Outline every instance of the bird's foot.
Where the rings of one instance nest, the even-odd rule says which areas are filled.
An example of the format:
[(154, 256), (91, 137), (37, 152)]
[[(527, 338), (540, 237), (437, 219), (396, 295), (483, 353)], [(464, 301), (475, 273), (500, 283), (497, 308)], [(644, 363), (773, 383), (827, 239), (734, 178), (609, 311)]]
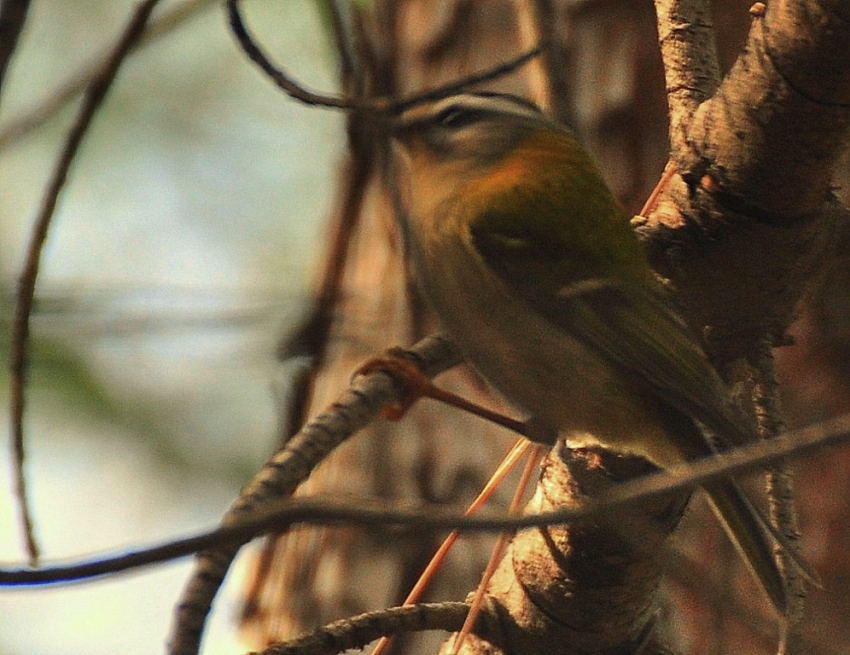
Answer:
[(382, 355), (371, 358), (359, 367), (351, 378), (378, 372), (386, 373), (403, 391), (402, 396), (396, 401), (384, 408), (381, 415), (388, 420), (399, 421), (406, 415), (412, 405), (422, 397), (434, 397), (435, 392), (440, 391), (421, 370), (411, 355), (405, 349), (394, 347), (385, 351)]
[(470, 401), (456, 394), (437, 387), (421, 370), (412, 356), (402, 348), (395, 347), (387, 350), (383, 355), (370, 359), (358, 368), (353, 377), (380, 371), (390, 376), (404, 391), (403, 396), (383, 410), (382, 415), (389, 420), (398, 421), (402, 419), (417, 400), (424, 397), (430, 398), (458, 408), (524, 435), (527, 431), (524, 423), (495, 412)]

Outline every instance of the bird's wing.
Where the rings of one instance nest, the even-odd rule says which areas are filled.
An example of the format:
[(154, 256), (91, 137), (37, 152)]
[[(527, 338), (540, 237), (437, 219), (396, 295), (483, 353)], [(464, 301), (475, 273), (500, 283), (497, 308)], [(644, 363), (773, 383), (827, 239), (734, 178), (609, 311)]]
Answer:
[(534, 308), (556, 324), (601, 353), (612, 362), (648, 384), (664, 401), (702, 423), (725, 445), (739, 445), (752, 441), (754, 436), (733, 407), (726, 388), (688, 328), (656, 292), (618, 281), (590, 280), (566, 286), (549, 303), (537, 298), (532, 301)]
[[(739, 445), (754, 440), (754, 433), (730, 403), (728, 392), (694, 336), (652, 282), (646, 267), (647, 278), (631, 284), (623, 277), (602, 277), (603, 271), (586, 270), (591, 264), (575, 246), (575, 241), (553, 229), (553, 221), (517, 221), (498, 212), (488, 211), (479, 215), (470, 227), (470, 241), (489, 268), (534, 310), (559, 327), (596, 350), (630, 377), (645, 384), (664, 401), (707, 427), (723, 446)], [(610, 257), (611, 253), (595, 252), (591, 259)]]

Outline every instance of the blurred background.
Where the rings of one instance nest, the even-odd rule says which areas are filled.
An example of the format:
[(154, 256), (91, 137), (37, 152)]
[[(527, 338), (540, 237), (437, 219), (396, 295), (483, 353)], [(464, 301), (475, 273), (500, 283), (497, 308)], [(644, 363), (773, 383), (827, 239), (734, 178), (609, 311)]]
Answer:
[[(212, 526), (273, 448), (277, 411), (274, 397), (284, 391), (286, 371), (275, 366), (274, 348), (281, 332), (303, 312), (311, 280), (311, 264), (321, 244), (333, 194), (334, 172), (345, 143), (340, 115), (291, 103), (253, 68), (232, 40), (219, 1), (162, 2), (151, 20), (170, 30), (138, 49), (124, 66), (82, 147), (59, 205), (45, 250), (33, 324), (33, 362), (27, 416), (27, 474), (45, 563), (146, 544)], [(34, 2), (0, 101), (0, 302), (3, 360), (8, 360), (8, 330), (16, 281), (31, 226), (61, 143), (74, 116), (77, 100), (62, 105), (37, 126), (20, 128), (20, 122), (54, 101), (57, 90), (94, 64), (116, 40), (137, 3), (132, 0), (49, 0)], [(161, 653), (172, 609), (190, 569), (186, 561), (107, 581), (54, 589), (0, 590), (0, 652), (4, 654)], [(316, 1), (253, 2), (250, 17), (264, 43), (310, 86), (333, 90), (337, 80), (333, 43)], [(4, 444), (0, 458), (0, 558), (6, 566), (25, 562), (11, 498), (9, 448)], [(237, 653), (232, 593), (224, 592), (205, 653)], [(5, 364), (1, 412), (8, 425)]]
[[(343, 116), (290, 101), (249, 63), (230, 36), (219, 0), (163, 0), (152, 18), (153, 34), (125, 63), (75, 162), (51, 229), (37, 291), (27, 422), (27, 475), (45, 563), (151, 544), (213, 526), (288, 429), (285, 409), (297, 361), (277, 362), (278, 342), (308, 312), (329, 238), (349, 209), (361, 215), (346, 262), (325, 343), (312, 346), (324, 364), (302, 409), (324, 407), (364, 356), (434, 329), (400, 262), (397, 233), (372, 178), (361, 179), (363, 195), (353, 202), (358, 162), (347, 158)], [(560, 58), (536, 80), (532, 72), (498, 81), (494, 88), (533, 95), (550, 83), (552, 112), (571, 126), (598, 158), (616, 194), (636, 213), (658, 178), (667, 158), (666, 105), (651, 1), (594, 0), (351, 0), (367, 18), (359, 25), (376, 93), (407, 93), (480, 70), (529, 47), (529, 6), (551, 10), (542, 28)], [(120, 34), (136, 0), (41, 0), (33, 5), (0, 99), (0, 354), (8, 358), (8, 329), (17, 277), (32, 221), (78, 101), (71, 90)], [(420, 535), (305, 532), (267, 545), (264, 558), (240, 558), (214, 610), (203, 653), (244, 653), (235, 628), (240, 612), (255, 646), (341, 616), (396, 603), (436, 544)], [(162, 653), (174, 605), (191, 569), (187, 561), (96, 582), (52, 589), (0, 590), (0, 655)], [(512, 438), (432, 407), (418, 408), (404, 421), (405, 440), (391, 438), (395, 428), (379, 423), (307, 484), (312, 490), (445, 502), (469, 498)], [(800, 426), (850, 410), (850, 280), (847, 243), (792, 329), (798, 344), (778, 352), (788, 424)], [(804, 553), (829, 585), (809, 602), (811, 653), (842, 652), (850, 642), (850, 503), (847, 449), (826, 452), (799, 465)], [(328, 0), (257, 0), (244, 3), (249, 24), (262, 45), (311, 89), (334, 91), (340, 78)], [(699, 589), (675, 582), (666, 589), (679, 611), (670, 619), (682, 649), (689, 653), (774, 652), (772, 637), (741, 624), (734, 605), (707, 607)], [(761, 602), (731, 548), (697, 498), (683, 521), (677, 542), (684, 551), (710, 565), (714, 581), (751, 608)], [(11, 494), (7, 446), (0, 455), (0, 559), (5, 567), (25, 562)], [(715, 0), (715, 20), (723, 66), (732, 63), (747, 33), (749, 0)], [(433, 598), (460, 598), (476, 584), (488, 552), (485, 540), (471, 540), (460, 553)], [(449, 382), (467, 393), (487, 393), (475, 377), (461, 371)], [(252, 602), (243, 606), (245, 578), (251, 580)], [(848, 165), (838, 175), (846, 198)], [(7, 421), (5, 377), (0, 410)], [(456, 443), (473, 431), (483, 438)]]

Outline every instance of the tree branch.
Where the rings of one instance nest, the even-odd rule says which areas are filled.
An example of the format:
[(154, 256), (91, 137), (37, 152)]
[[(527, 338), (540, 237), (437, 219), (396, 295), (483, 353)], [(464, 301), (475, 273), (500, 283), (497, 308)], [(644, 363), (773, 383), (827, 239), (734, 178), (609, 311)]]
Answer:
[[(323, 458), (352, 434), (372, 421), (386, 404), (400, 397), (400, 391), (386, 374), (374, 373), (355, 380), (347, 393), (327, 412), (313, 419), (274, 456), (246, 488), (222, 520), (225, 526), (239, 520), (244, 514), (274, 499), (290, 496)], [(204, 623), (214, 598), (231, 564), (243, 542), (230, 547), (199, 553), (195, 571), (179, 603), (169, 650), (172, 655), (194, 655), (198, 652)], [(460, 363), (461, 359), (454, 345), (440, 336), (425, 338), (409, 351), (425, 374), (431, 376)]]
[[(237, 512), (235, 502), (228, 523), (217, 529), (128, 554), (65, 566), (32, 570), (0, 570), (0, 586), (23, 586), (77, 581), (183, 557), (198, 551), (235, 543), (239, 545), (264, 532), (285, 530), (297, 523), (405, 526), (421, 529), (451, 529), (492, 532), (549, 526), (592, 519), (634, 503), (656, 499), (680, 491), (693, 489), (714, 478), (742, 474), (785, 459), (803, 457), (825, 447), (838, 445), (850, 439), (850, 413), (815, 426), (784, 433), (771, 440), (758, 442), (679, 467), (620, 483), (574, 507), (520, 516), (463, 516), (436, 508), (402, 510), (375, 503), (370, 506), (339, 504), (313, 499), (288, 499), (285, 493)], [(383, 373), (375, 373), (362, 380), (330, 409), (305, 427), (304, 432), (322, 431), (366, 410), (351, 405), (374, 405), (376, 393), (386, 401), (394, 396)], [(262, 487), (265, 476), (284, 476), (292, 486), (307, 462), (297, 453), (305, 447), (303, 443), (277, 453), (248, 488)], [(319, 453), (305, 453), (304, 458), (322, 458)], [(287, 474), (279, 471), (287, 466), (291, 469)], [(331, 416), (338, 411), (344, 416)]]
[[(775, 364), (771, 342), (765, 341), (755, 356), (753, 364), (756, 378), (753, 393), (753, 397), (760, 436), (764, 439), (772, 440), (784, 430)], [(767, 493), (772, 524), (788, 539), (789, 546), (799, 552), (799, 525), (794, 499), (794, 484), (790, 461), (779, 461), (769, 469), (767, 477)], [(804, 618), (806, 587), (801, 573), (790, 560), (788, 552), (780, 551), (775, 555), (785, 577), (787, 604), (787, 620), (783, 626), (779, 651), (787, 655), (801, 654), (809, 651), (804, 646), (802, 630)]]
[(710, 5), (707, 0), (656, 0), (655, 4), (657, 19), (659, 44), (665, 71), (667, 96), (670, 116), (671, 159), (680, 163), (680, 169), (686, 168), (685, 162), (691, 154), (686, 138), (686, 131), (697, 108), (715, 93), (720, 83), (720, 70), (717, 54)]
[[(699, 105), (690, 121), (680, 126), (688, 155), (686, 162), (680, 156), (678, 175), (673, 175), (646, 222), (639, 227), (656, 269), (670, 280), (683, 314), (694, 329), (705, 337), (707, 350), (717, 363), (728, 362), (752, 352), (767, 334), (778, 344), (803, 292), (847, 225), (847, 212), (831, 195), (832, 172), (847, 141), (850, 118), (850, 22), (846, 17), (846, 4), (827, 0), (809, 3), (771, 2), (763, 14), (755, 13), (748, 43), (713, 97)], [(686, 116), (698, 96), (685, 102)], [(673, 30), (658, 28), (662, 35)]]
[(747, 45), (713, 98), (702, 104), (687, 129), (687, 139), (701, 161), (693, 168), (680, 171), (692, 186), (714, 187), (727, 205), (767, 218), (791, 220), (820, 211), (828, 197), (836, 161), (846, 146), (850, 119), (850, 20), (847, 15), (847, 4), (833, 0), (813, 2), (769, 2), (763, 15), (754, 18)]
[(309, 90), (292, 78), (287, 72), (273, 64), (247, 30), (239, 8), (239, 0), (227, 0), (228, 15), (232, 31), (243, 50), (261, 69), (271, 79), (292, 98), (305, 104), (329, 108), (352, 110), (357, 109), (370, 109), (380, 111), (399, 112), (419, 104), (436, 100), (452, 95), (460, 91), (506, 75), (520, 67), (539, 55), (541, 51), (540, 46), (509, 61), (477, 74), (469, 75), (453, 83), (397, 101), (385, 98), (376, 98), (366, 101), (356, 98), (346, 98), (317, 93)]
[[(330, 624), (302, 637), (283, 643), (273, 645), (255, 655), (333, 655), (351, 649), (360, 649), (380, 637), (410, 632), (433, 630), (455, 631), (461, 628), (470, 606), (461, 602), (447, 602), (410, 605), (367, 613)], [(476, 623), (476, 629), (481, 631), (484, 617)]]
[(34, 536), (31, 516), (28, 504), (24, 471), (25, 450), (23, 424), (27, 362), (29, 342), (29, 324), (42, 252), (59, 197), (81, 143), (131, 47), (138, 40), (151, 13), (159, 0), (145, 0), (135, 11), (101, 71), (92, 79), (75, 122), (70, 131), (58, 159), (34, 224), (19, 282), (11, 333), (10, 356), (10, 407), (14, 460), (15, 486), (27, 549), (32, 565), (38, 561), (38, 546)]

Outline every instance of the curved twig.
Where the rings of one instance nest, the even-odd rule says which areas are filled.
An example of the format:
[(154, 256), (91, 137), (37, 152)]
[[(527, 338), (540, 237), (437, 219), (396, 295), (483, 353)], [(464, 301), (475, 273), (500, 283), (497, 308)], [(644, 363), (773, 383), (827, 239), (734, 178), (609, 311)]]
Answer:
[(338, 97), (321, 94), (310, 91), (297, 82), (281, 69), (275, 66), (258, 45), (249, 32), (243, 20), (239, 6), (239, 0), (227, 0), (226, 5), (230, 27), (243, 50), (263, 71), (270, 78), (291, 97), (306, 104), (332, 108), (351, 109), (355, 106), (352, 101)]
[(76, 120), (69, 132), (49, 183), (32, 231), (24, 265), (20, 275), (11, 333), (10, 356), (10, 408), (14, 458), (14, 475), (23, 529), (31, 562), (35, 564), (38, 558), (38, 546), (34, 536), (32, 522), (27, 499), (25, 476), (23, 471), (25, 455), (23, 424), (25, 404), (25, 382), (29, 343), (29, 324), (42, 252), (59, 197), (81, 143), (131, 47), (140, 37), (151, 13), (159, 0), (146, 0), (135, 11), (108, 59), (99, 73), (90, 82)]
[(322, 94), (309, 90), (295, 80), (285, 71), (274, 64), (257, 44), (246, 27), (239, 8), (239, 0), (227, 0), (228, 19), (234, 34), (243, 50), (274, 82), (292, 98), (309, 105), (346, 110), (367, 109), (392, 113), (403, 111), (419, 104), (445, 98), (467, 88), (504, 76), (519, 68), (540, 54), (542, 50), (541, 45), (511, 60), (483, 72), (465, 77), (453, 83), (396, 101), (377, 98), (365, 102), (360, 100)]

